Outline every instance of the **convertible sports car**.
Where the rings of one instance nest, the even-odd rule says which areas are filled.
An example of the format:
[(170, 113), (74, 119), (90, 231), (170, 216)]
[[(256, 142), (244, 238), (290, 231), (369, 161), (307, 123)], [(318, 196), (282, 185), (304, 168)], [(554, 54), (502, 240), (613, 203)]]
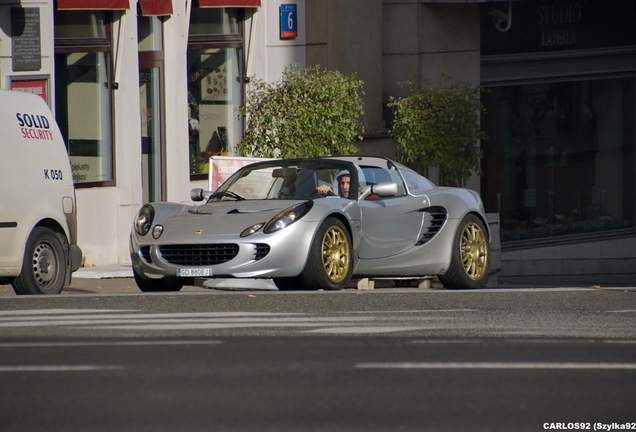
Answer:
[(489, 233), (482, 202), (477, 193), (467, 189), (438, 187), (409, 168), (385, 158), (349, 156), (257, 162), (240, 169), (215, 191), (192, 190), (192, 200), (202, 202), (193, 206), (162, 202), (146, 204), (140, 209), (131, 233), (131, 254), (135, 279), (141, 291), (175, 291), (199, 278), (272, 279), (278, 289), (341, 289), (353, 277), (420, 277), (437, 275), (446, 288), (477, 288), (484, 285), (488, 277)]

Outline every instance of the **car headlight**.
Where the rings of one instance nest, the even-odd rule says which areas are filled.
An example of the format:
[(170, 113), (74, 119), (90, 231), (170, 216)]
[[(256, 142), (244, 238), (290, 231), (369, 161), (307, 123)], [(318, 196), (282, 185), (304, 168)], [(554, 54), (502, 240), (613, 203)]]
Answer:
[(161, 225), (155, 225), (152, 231), (152, 235), (154, 239), (158, 239), (162, 234), (164, 230), (164, 227)]
[(258, 223), (247, 228), (241, 232), (240, 237), (246, 237), (260, 230), (265, 224), (263, 223)]
[(141, 236), (146, 235), (149, 231), (154, 218), (154, 209), (150, 204), (145, 204), (140, 210), (135, 221), (134, 227), (137, 233)]
[(279, 213), (267, 223), (263, 229), (263, 232), (268, 234), (271, 233), (276, 232), (292, 224), (304, 216), (313, 206), (313, 201), (306, 201), (306, 202), (293, 206), (284, 210)]

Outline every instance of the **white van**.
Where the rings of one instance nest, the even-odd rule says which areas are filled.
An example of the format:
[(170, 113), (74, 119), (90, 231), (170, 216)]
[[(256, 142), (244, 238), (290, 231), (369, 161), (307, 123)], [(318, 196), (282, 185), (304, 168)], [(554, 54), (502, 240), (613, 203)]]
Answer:
[(0, 283), (11, 282), (16, 294), (57, 294), (71, 282), (71, 273), (79, 268), (82, 256), (80, 248), (76, 245), (77, 227), (75, 192), (70, 162), (63, 138), (47, 103), (39, 96), (16, 91), (0, 91)]

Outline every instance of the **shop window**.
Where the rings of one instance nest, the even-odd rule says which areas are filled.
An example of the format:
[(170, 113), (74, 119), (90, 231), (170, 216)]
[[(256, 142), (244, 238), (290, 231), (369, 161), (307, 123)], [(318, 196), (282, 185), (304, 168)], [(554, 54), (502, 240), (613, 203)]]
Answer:
[(238, 109), (242, 101), (242, 37), (239, 31), (239, 10), (218, 8), (206, 9), (193, 7), (191, 18), (189, 42), (187, 57), (190, 173), (192, 179), (205, 179), (209, 170), (209, 157), (215, 155), (232, 155), (234, 146), (242, 138), (242, 123), (238, 114)]
[(112, 60), (107, 12), (85, 11), (57, 11), (55, 26), (55, 97), (56, 117), (68, 146), (75, 183), (78, 187), (87, 186), (112, 185), (114, 180), (113, 169), (112, 110), (111, 64)]
[(501, 239), (505, 242), (604, 232), (634, 227), (634, 185), (634, 80), (630, 78), (615, 79), (545, 83), (492, 87), (486, 92), (483, 100), (487, 110), (482, 119), (482, 125), (489, 138), (483, 145), (484, 158), (482, 166), (482, 193), (487, 211), (501, 213)]
[(190, 28), (189, 26), (190, 37), (201, 36), (205, 38), (212, 35), (239, 35), (239, 12), (237, 9), (221, 8), (199, 8), (193, 7), (190, 19)]

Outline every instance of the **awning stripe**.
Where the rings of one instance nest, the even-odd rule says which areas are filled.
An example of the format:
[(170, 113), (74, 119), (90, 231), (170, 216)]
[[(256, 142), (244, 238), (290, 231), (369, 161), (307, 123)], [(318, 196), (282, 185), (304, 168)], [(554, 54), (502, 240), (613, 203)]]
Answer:
[(159, 16), (170, 15), (173, 13), (173, 9), (172, 0), (139, 0), (140, 5), (141, 7), (142, 15), (147, 16)]
[(129, 0), (57, 0), (57, 8), (60, 10), (124, 10), (130, 8)]
[(198, 0), (199, 6), (202, 7), (261, 7), (261, 0)]

